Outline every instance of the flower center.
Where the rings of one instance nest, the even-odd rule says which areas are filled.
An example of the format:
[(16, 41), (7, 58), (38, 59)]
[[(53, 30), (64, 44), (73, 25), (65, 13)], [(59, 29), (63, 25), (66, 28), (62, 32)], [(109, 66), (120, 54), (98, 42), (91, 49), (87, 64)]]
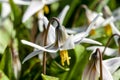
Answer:
[(64, 67), (65, 60), (66, 61), (68, 66), (70, 63), (69, 59), (71, 58), (68, 56), (68, 51), (67, 50), (64, 50), (60, 51), (61, 63)]
[(49, 13), (49, 9), (48, 6), (45, 5), (44, 7), (44, 11), (47, 15)]
[(105, 27), (105, 31), (108, 36), (110, 36), (112, 34), (112, 30), (110, 26), (110, 24), (107, 24)]
[(90, 31), (90, 35), (95, 35), (96, 33), (95, 29), (93, 29)]

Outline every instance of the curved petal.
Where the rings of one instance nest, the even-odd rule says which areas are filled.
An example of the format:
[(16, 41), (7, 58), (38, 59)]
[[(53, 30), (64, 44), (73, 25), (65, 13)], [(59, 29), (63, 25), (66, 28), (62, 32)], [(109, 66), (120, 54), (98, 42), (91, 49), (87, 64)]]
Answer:
[(20, 0), (14, 0), (15, 3), (19, 5), (30, 5), (30, 2), (32, 1), (28, 1)]
[[(114, 56), (118, 54), (117, 50), (115, 49), (110, 48), (106, 48), (105, 52), (103, 53), (106, 55), (110, 56)], [(102, 53), (105, 47), (103, 46), (90, 46), (92, 47), (87, 47), (87, 50), (92, 50), (92, 51), (98, 48), (99, 48), (99, 49)]]
[(60, 21), (61, 24), (63, 24), (64, 19), (70, 7), (69, 5), (66, 5), (62, 11), (59, 15), (58, 17)]
[(80, 43), (84, 43), (95, 44), (101, 45), (103, 44), (99, 42), (91, 39), (85, 38), (83, 38), (80, 42)]
[[(55, 33), (55, 29), (51, 24), (48, 32), (48, 43), (54, 43), (55, 41), (55, 36), (56, 38)], [(49, 22), (47, 18), (48, 17), (43, 16), (42, 18), (42, 15), (40, 19), (42, 19), (44, 24), (45, 24), (45, 25), (46, 30)]]
[(22, 22), (24, 22), (28, 19), (38, 11), (42, 9), (44, 6), (45, 5), (42, 1), (38, 0), (33, 0), (28, 8), (23, 16)]
[[(103, 76), (103, 80), (113, 80), (112, 76), (106, 65), (103, 63), (102, 64), (102, 70), (103, 74), (102, 72)], [(96, 65), (97, 72), (100, 74), (99, 61)]]
[(120, 57), (115, 57), (117, 58), (113, 58), (105, 60), (103, 62), (107, 67), (110, 72), (113, 73), (120, 67)]
[(73, 40), (75, 44), (79, 43), (85, 36), (86, 32), (83, 32), (76, 34), (73, 36)]
[[(94, 19), (98, 14), (97, 12), (92, 11), (86, 7), (85, 9), (86, 11), (86, 15), (88, 19), (88, 22), (92, 22)], [(94, 28), (98, 28), (101, 23), (105, 21), (103, 17), (101, 15), (100, 18), (99, 16), (97, 20), (96, 20)]]
[(49, 49), (49, 46), (47, 49), (44, 47), (42, 47), (38, 45), (31, 42), (25, 40), (21, 40), (22, 43), (28, 45), (37, 49), (40, 50), (52, 53), (56, 53), (57, 51), (58, 50)]
[(113, 80), (112, 76), (108, 69), (106, 65), (102, 64), (103, 74), (103, 80)]
[(24, 63), (33, 57), (43, 52), (42, 50), (38, 50), (36, 51), (35, 51), (26, 56), (22, 62), (22, 65)]
[(58, 1), (59, 0), (44, 0), (45, 2), (45, 4), (51, 4)]
[(5, 18), (10, 14), (11, 10), (9, 3), (2, 3), (2, 9), (1, 14), (2, 18)]
[[(40, 54), (39, 58), (42, 59), (42, 55), (43, 51), (41, 50), (36, 50), (31, 53), (26, 57), (24, 59), (22, 63), (23, 63), (35, 56), (39, 54)], [(45, 46), (46, 50), (47, 49), (58, 50), (52, 46), (54, 46), (55, 45), (52, 44), (48, 46)], [(54, 58), (53, 56), (57, 55), (53, 53), (49, 54)]]
[[(112, 30), (113, 34), (117, 34), (120, 35), (120, 32), (116, 27), (113, 22), (110, 22), (110, 23)], [(114, 39), (118, 47), (118, 42), (117, 41), (119, 37), (118, 36), (114, 36)]]

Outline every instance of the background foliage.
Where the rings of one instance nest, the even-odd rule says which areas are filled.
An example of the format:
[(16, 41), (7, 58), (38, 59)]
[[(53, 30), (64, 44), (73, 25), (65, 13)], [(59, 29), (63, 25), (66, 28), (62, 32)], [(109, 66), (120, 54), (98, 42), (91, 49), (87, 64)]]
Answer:
[[(27, 8), (27, 6), (19, 6), (14, 3), (13, 0), (9, 0), (9, 3), (12, 11), (10, 14), (5, 20), (1, 19), (0, 24), (0, 80), (16, 80), (13, 71), (13, 66), (15, 66), (16, 57), (13, 56), (13, 51), (15, 51), (19, 54), (17, 58), (18, 60), (20, 57), (21, 70), (18, 80), (42, 80), (40, 79), (47, 80), (59, 80), (57, 79), (64, 80), (81, 80), (82, 73), (85, 67), (85, 66), (88, 62), (89, 56), (91, 52), (87, 51), (85, 47), (92, 46), (87, 44), (76, 45), (75, 49), (71, 50), (69, 50), (69, 55), (71, 58), (70, 62), (70, 66), (65, 65), (64, 67), (62, 66), (61, 65), (59, 55), (56, 59), (50, 60), (47, 61), (47, 75), (40, 74), (42, 73), (42, 66), (40, 65), (41, 61), (37, 58), (39, 57), (37, 56), (22, 64), (21, 63), (26, 56), (31, 52), (33, 51), (33, 48), (30, 47), (22, 44), (20, 40), (24, 39), (30, 41), (34, 41), (39, 33), (40, 33), (38, 29), (36, 19), (36, 15), (35, 15), (26, 22), (24, 23), (22, 23), (22, 17), (24, 13)], [(103, 7), (102, 4), (96, 5), (98, 1), (99, 0), (61, 0), (59, 1), (54, 3), (50, 5), (48, 5), (49, 9), (49, 13), (44, 15), (47, 16), (49, 20), (51, 17), (58, 16), (59, 13), (61, 12), (65, 5), (70, 5), (70, 8), (65, 18), (63, 25), (67, 27), (65, 28), (73, 28), (80, 27), (85, 25), (89, 25), (86, 18), (85, 11), (81, 6), (81, 5), (85, 4), (92, 10), (97, 12), (101, 12), (101, 7)], [(108, 36), (105, 32), (104, 29), (99, 29), (95, 31), (99, 34), (92, 36), (88, 36), (103, 43), (105, 45), (108, 39), (111, 35)], [(104, 0), (104, 4), (105, 2), (110, 8), (112, 12), (120, 6), (120, 0)], [(120, 78), (120, 69), (113, 74), (114, 80), (119, 80)], [(111, 42), (110, 46), (116, 48), (115, 44), (114, 46), (114, 41)], [(118, 21), (117, 24), (120, 24)], [(1, 2), (0, 7), (2, 4)], [(120, 27), (118, 27), (119, 28), (120, 30)]]

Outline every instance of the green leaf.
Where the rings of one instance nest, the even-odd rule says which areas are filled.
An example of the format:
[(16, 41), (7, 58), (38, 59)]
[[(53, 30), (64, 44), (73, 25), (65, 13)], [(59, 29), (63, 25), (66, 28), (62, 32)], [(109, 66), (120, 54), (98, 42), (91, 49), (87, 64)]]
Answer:
[(9, 80), (7, 76), (3, 73), (4, 72), (0, 70), (0, 80)]
[(3, 72), (4, 70), (4, 72), (9, 78), (10, 79), (12, 80), (13, 79), (13, 75), (12, 62), (12, 58), (11, 53), (9, 48), (7, 47), (2, 57), (2, 59), (0, 63), (0, 68)]
[(14, 0), (9, 0), (9, 1), (13, 15), (14, 19), (14, 26), (17, 27), (21, 24), (21, 20), (22, 18), (21, 13), (21, 9), (12, 1)]
[(44, 80), (58, 80), (60, 79), (55, 77), (44, 75), (45, 74), (41, 74), (43, 79)]
[(10, 38), (9, 34), (3, 29), (0, 29), (0, 53), (2, 53), (3, 55), (5, 48), (6, 50), (7, 45), (9, 44)]
[(52, 74), (57, 74), (62, 73), (70, 70), (68, 69), (70, 68), (66, 68), (62, 66), (55, 61), (53, 61), (50, 65), (50, 69), (49, 73)]

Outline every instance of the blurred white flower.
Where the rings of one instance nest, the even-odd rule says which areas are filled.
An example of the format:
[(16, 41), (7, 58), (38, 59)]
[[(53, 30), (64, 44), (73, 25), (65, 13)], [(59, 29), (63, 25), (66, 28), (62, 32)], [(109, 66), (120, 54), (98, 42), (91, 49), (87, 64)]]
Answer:
[(39, 11), (42, 11), (40, 12), (43, 16), (42, 8), (43, 9), (45, 5), (51, 4), (59, 0), (32, 0), (24, 15), (23, 14), (23, 18), (22, 22), (25, 22), (27, 20), (33, 15)]
[[(0, 0), (0, 3), (2, 3), (2, 7), (1, 16), (3, 19), (7, 17), (10, 13), (11, 12), (11, 8), (9, 2), (9, 0)], [(18, 0), (13, 0), (15, 4), (20, 5), (29, 5), (30, 3), (30, 1)]]

